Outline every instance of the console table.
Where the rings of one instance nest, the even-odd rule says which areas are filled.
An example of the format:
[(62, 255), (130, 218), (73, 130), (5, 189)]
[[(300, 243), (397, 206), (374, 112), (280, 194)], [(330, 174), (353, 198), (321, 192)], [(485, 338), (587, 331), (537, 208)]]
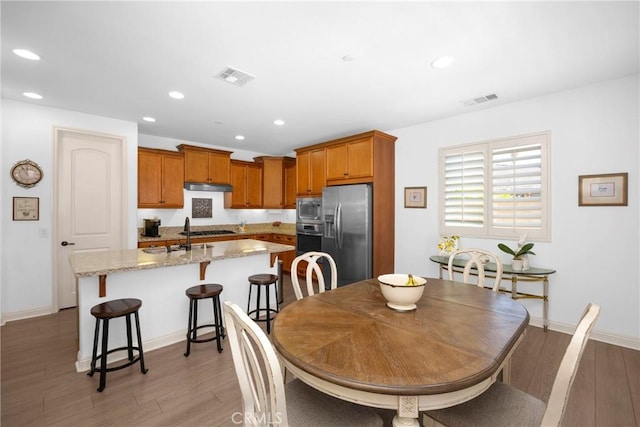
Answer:
[[(511, 295), (512, 299), (520, 299), (527, 298), (543, 300), (543, 328), (545, 332), (548, 330), (548, 289), (549, 285), (548, 276), (556, 272), (554, 269), (540, 268), (533, 267), (527, 270), (513, 270), (510, 264), (503, 264), (503, 280), (511, 280)], [(543, 294), (540, 295), (518, 292), (517, 285), (519, 281), (522, 282), (542, 282), (543, 286)], [(443, 271), (448, 271), (449, 256), (443, 256), (435, 255), (430, 257), (431, 261), (439, 264), (439, 278), (443, 279)], [(463, 258), (454, 258), (453, 265), (454, 272), (462, 273), (467, 260)], [(489, 278), (496, 278), (490, 274), (496, 272), (496, 265), (493, 263), (484, 264), (485, 276)], [(509, 292), (508, 290), (500, 289), (501, 292)], [(473, 268), (470, 274), (474, 274), (475, 268)]]

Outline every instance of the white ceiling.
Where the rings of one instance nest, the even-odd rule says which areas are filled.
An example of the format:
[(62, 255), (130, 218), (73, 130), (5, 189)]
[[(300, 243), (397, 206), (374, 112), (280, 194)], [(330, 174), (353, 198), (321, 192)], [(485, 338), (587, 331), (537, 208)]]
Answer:
[[(388, 130), (473, 111), (639, 72), (639, 1), (621, 2), (153, 2), (64, 2), (2, 1), (2, 97), (137, 122), (141, 133), (276, 155), (289, 154), (294, 148), (373, 129)], [(236, 87), (214, 77), (229, 65), (257, 76), (244, 87)], [(431, 61), (446, 54), (457, 58), (449, 69), (430, 68)], [(14, 48), (27, 48), (41, 55), (41, 61), (28, 61), (11, 53)], [(498, 100), (472, 106), (463, 105), (464, 100), (496, 93)], [(33, 102), (21, 94), (27, 91), (40, 93), (45, 99)], [(173, 89), (185, 93), (185, 100), (173, 100), (166, 95)], [(286, 126), (273, 126), (273, 119), (285, 119)], [(142, 121), (143, 115), (158, 119), (152, 124)], [(233, 139), (237, 133), (247, 137), (243, 142)], [(342, 61), (347, 54), (354, 60)]]

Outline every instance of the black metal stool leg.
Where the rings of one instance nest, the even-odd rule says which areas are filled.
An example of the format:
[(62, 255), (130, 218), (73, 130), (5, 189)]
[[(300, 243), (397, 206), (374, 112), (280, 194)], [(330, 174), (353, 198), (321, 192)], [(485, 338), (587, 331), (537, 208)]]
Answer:
[(145, 367), (143, 353), (142, 340), (140, 331), (140, 327), (138, 311), (137, 311), (135, 312), (134, 312), (136, 328), (137, 339), (138, 343), (139, 357), (141, 369), (141, 373), (145, 374), (149, 371)]
[(260, 319), (260, 311), (261, 291), (262, 286), (258, 285), (260, 286), (257, 286), (257, 294), (256, 311), (256, 315), (255, 319), (257, 320)]
[(101, 358), (100, 375), (100, 384), (98, 390), (96, 391), (101, 392), (104, 390), (106, 382), (107, 359), (108, 353), (108, 341), (109, 319), (103, 319), (103, 325), (102, 348)]
[(192, 341), (195, 341), (197, 338), (197, 330), (198, 304), (198, 300), (194, 298), (193, 302), (194, 306), (193, 315), (193, 320)]
[(222, 352), (222, 348), (220, 340), (221, 340), (222, 329), (220, 319), (220, 312), (219, 314), (220, 309), (219, 296), (212, 297), (215, 328), (217, 347), (218, 352), (220, 353)]
[(96, 317), (96, 322), (94, 336), (93, 353), (92, 351), (91, 368), (87, 375), (92, 377), (95, 372), (96, 368), (97, 352), (99, 336), (99, 332), (100, 320)]
[(250, 311), (251, 295), (253, 286), (251, 284), (249, 288), (249, 293), (247, 307), (247, 313), (251, 312)]
[(133, 355), (132, 331), (131, 318), (131, 314), (128, 314), (125, 316), (126, 322), (127, 343), (128, 359), (130, 361), (132, 361), (134, 356)]
[(270, 315), (271, 311), (270, 304), (270, 285), (267, 285), (266, 292), (266, 321), (267, 325), (266, 330), (267, 328), (267, 333), (270, 334)]
[(188, 326), (186, 335), (187, 341), (187, 348), (185, 353), (184, 354), (185, 357), (188, 357), (190, 355), (191, 335), (191, 330), (196, 326), (194, 325), (192, 326), (193, 322), (192, 318), (193, 314), (193, 300), (190, 299), (189, 304), (189, 309)]

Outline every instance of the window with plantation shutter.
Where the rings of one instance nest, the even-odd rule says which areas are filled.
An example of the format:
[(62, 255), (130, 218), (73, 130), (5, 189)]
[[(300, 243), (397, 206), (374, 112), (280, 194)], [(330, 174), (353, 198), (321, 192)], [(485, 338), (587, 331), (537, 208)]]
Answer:
[(454, 152), (444, 156), (444, 208), (445, 222), (448, 226), (459, 227), (483, 227), (485, 223), (484, 215), (485, 207), (485, 151)]
[(468, 145), (442, 148), (440, 154), (440, 229), (441, 235), (457, 235), (475, 237), (515, 238), (526, 232), (529, 239), (550, 240), (549, 207), (549, 132), (539, 133)]

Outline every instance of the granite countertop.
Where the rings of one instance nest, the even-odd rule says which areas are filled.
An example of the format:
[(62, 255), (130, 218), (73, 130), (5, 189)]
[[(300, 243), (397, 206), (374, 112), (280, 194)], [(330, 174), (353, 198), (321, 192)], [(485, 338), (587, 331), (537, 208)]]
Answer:
[[(282, 223), (276, 226), (274, 223), (259, 223), (257, 224), (246, 224), (245, 231), (240, 231), (239, 225), (235, 224), (204, 226), (192, 226), (190, 231), (221, 230), (232, 230), (235, 234), (206, 236), (207, 237), (214, 237), (218, 238), (228, 236), (242, 236), (258, 234), (265, 234), (269, 233), (296, 236), (296, 227), (295, 223)], [(179, 233), (183, 231), (183, 226), (175, 226), (173, 227), (160, 227), (159, 231), (160, 237), (147, 237), (142, 235), (143, 229), (141, 228), (138, 229), (138, 242), (147, 242), (171, 240), (186, 240), (186, 236)], [(190, 236), (193, 238), (199, 238), (204, 236)]]
[(270, 253), (277, 253), (295, 250), (293, 246), (248, 239), (243, 239), (201, 244), (192, 244), (192, 251), (174, 250), (168, 253), (164, 247), (159, 248), (134, 249), (114, 251), (77, 253), (69, 256), (71, 267), (75, 277), (88, 277), (109, 274), (113, 273), (190, 264)]

